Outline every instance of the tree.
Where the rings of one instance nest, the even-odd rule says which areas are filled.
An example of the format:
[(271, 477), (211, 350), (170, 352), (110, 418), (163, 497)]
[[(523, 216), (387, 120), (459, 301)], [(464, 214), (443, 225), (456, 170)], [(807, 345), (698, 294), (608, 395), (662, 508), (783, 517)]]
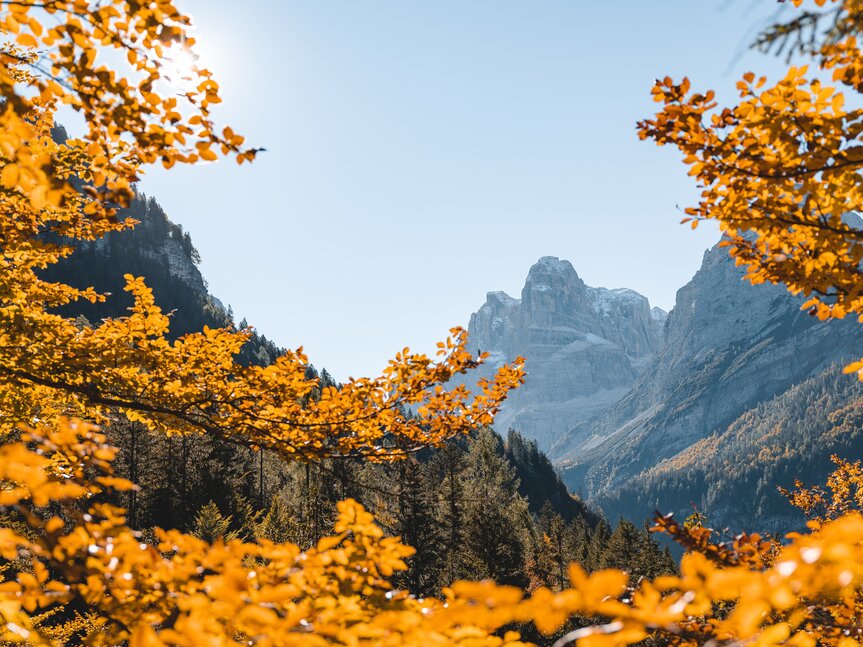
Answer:
[(296, 533), (295, 522), (293, 516), (281, 497), (277, 495), (272, 498), (268, 509), (255, 530), (257, 537), (269, 540), (278, 543), (288, 543)]
[(605, 545), (600, 560), (602, 568), (615, 568), (629, 571), (638, 562), (638, 551), (640, 540), (639, 531), (635, 525), (624, 519), (620, 519), (616, 527)]
[[(301, 350), (286, 353), (267, 366), (246, 366), (235, 360), (252, 331), (225, 327), (169, 339), (169, 318), (159, 310), (144, 280), (126, 275), (126, 289), (134, 299), (129, 315), (89, 326), (56, 313), (74, 300), (101, 301), (106, 297), (93, 289), (45, 279), (40, 272), (70, 255), (73, 241), (94, 239), (135, 226), (135, 220), (119, 216), (118, 207), (131, 206), (140, 167), (160, 161), (166, 167), (229, 155), (242, 164), (258, 154), (228, 127), (216, 128), (210, 108), (220, 101), (218, 86), (208, 71), (192, 64), (180, 93), (170, 73), (172, 59), (191, 57), (190, 21), (170, 0), (1, 2), (0, 29), (6, 40), (0, 48), (0, 212), (0, 430), (9, 440), (3, 447), (23, 471), (5, 474), (3, 506), (31, 524), (25, 536), (4, 528), (0, 551), (6, 558), (27, 554), (27, 568), (8, 574), (4, 599), (19, 600), (4, 608), (3, 636), (36, 637), (44, 626), (29, 614), (60, 600), (89, 609), (116, 584), (117, 546), (147, 552), (125, 523), (125, 511), (103, 502), (102, 491), (115, 501), (126, 495), (138, 517), (134, 486), (113, 475), (113, 451), (82, 422), (65, 422), (67, 414), (102, 422), (119, 410), (134, 424), (174, 436), (180, 455), (175, 461), (182, 511), (191, 512), (192, 434), (208, 434), (291, 459), (354, 455), (396, 459), (488, 423), (509, 389), (521, 382), (520, 362), (504, 369), (497, 380), (480, 382), (477, 393), (443, 386), (457, 373), (467, 371), (483, 360), (467, 353), (461, 329), (439, 347), (438, 360), (403, 350), (379, 378), (351, 380), (345, 386), (304, 376), (308, 363)], [(152, 570), (130, 566), (128, 595), (113, 589), (108, 596), (126, 606), (94, 611), (105, 642), (147, 641), (158, 625), (171, 642), (194, 611), (161, 613), (158, 602), (147, 602), (141, 579), (159, 578), (158, 570), (179, 568), (180, 560), (152, 556)], [(53, 121), (56, 109), (62, 103), (81, 114), (87, 132), (79, 139), (67, 139)], [(209, 551), (186, 536), (175, 533), (165, 546), (166, 554), (196, 562)], [(45, 426), (44, 445), (18, 440), (18, 425), (37, 422)], [(74, 536), (87, 541), (54, 554), (59, 540)], [(194, 261), (192, 242), (179, 231), (180, 242)], [(138, 448), (140, 427), (134, 427), (133, 447)], [(135, 455), (129, 471), (141, 467)]]
[(423, 467), (414, 457), (401, 462), (396, 466), (397, 474), (397, 503), (395, 512), (396, 534), (408, 545), (414, 548), (416, 552), (407, 561), (409, 568), (402, 576), (396, 579), (400, 586), (419, 596), (428, 596), (436, 594), (436, 577), (439, 573), (441, 561), (440, 546), (441, 535), (434, 516), (433, 489), (428, 481)]
[(229, 539), (234, 537), (234, 533), (230, 532), (231, 521), (231, 517), (225, 517), (221, 512), (215, 503), (211, 501), (204, 506), (198, 513), (195, 518), (193, 526), (192, 534), (210, 543), (214, 542), (221, 539)]
[[(567, 566), (573, 559), (574, 547), (570, 541), (573, 537), (567, 531), (567, 527), (562, 517), (555, 512), (550, 502), (546, 501), (540, 511), (534, 550), (534, 568), (541, 582), (555, 590), (561, 590), (566, 587), (568, 579), (567, 572)], [(582, 546), (586, 545), (586, 537), (581, 537)], [(581, 561), (582, 567), (586, 563)]]
[(466, 499), (463, 534), (465, 551), (471, 565), (470, 572), (485, 578), (490, 578), (499, 583), (524, 587), (528, 583), (525, 575), (527, 556), (527, 538), (529, 517), (527, 501), (518, 494), (519, 481), (514, 467), (507, 462), (502, 439), (491, 428), (483, 428), (469, 448), (465, 462), (464, 487)]
[(464, 549), (464, 529), (466, 516), (465, 507), (464, 477), (465, 467), (464, 451), (454, 443), (448, 443), (437, 452), (430, 461), (429, 472), (441, 485), (437, 508), (438, 520), (442, 537), (443, 567), (441, 571), (441, 581), (437, 584), (442, 587), (464, 577), (467, 572), (466, 557)]
[[(790, 67), (785, 77), (773, 84), (749, 71), (737, 84), (740, 103), (719, 109), (714, 91), (694, 92), (687, 77), (678, 83), (666, 76), (653, 86), (653, 99), (663, 105), (655, 117), (638, 122), (639, 137), (664, 145), (674, 145), (685, 155), (684, 160), (702, 192), (698, 205), (686, 208), (684, 221), (696, 226), (701, 220), (716, 220), (725, 235), (723, 242), (752, 283), (782, 283), (793, 293), (809, 296), (803, 307), (822, 319), (857, 315), (863, 322), (863, 227), (853, 214), (863, 211), (863, 113), (854, 96), (847, 107), (844, 93), (824, 83), (826, 74), (857, 96), (863, 92), (863, 56), (857, 40), (863, 28), (863, 15), (857, 0), (791, 0), (794, 7), (808, 6), (786, 21), (772, 25), (760, 34), (754, 45), (766, 51), (777, 49), (815, 61), (822, 73), (811, 75), (807, 65)], [(850, 364), (846, 370), (863, 376), (863, 361)]]
[[(502, 369), (498, 380), (481, 382), (475, 395), (463, 388), (443, 388), (453, 375), (469, 370), (482, 361), (466, 351), (464, 330), (457, 330), (439, 348), (439, 361), (404, 349), (380, 377), (322, 387), (320, 397), (304, 404), (303, 396), (319, 384), (303, 377), (308, 362), (300, 349), (283, 355), (267, 367), (242, 365), (234, 359), (252, 333), (248, 330), (210, 329), (169, 342), (169, 319), (156, 306), (151, 292), (142, 279), (127, 275), (126, 289), (135, 299), (129, 315), (84, 328), (52, 312), (72, 301), (105, 299), (96, 290), (43, 280), (37, 272), (71, 253), (70, 240), (89, 240), (133, 226), (134, 221), (119, 218), (117, 207), (130, 205), (140, 166), (161, 161), (166, 166), (215, 159), (220, 152), (244, 163), (257, 155), (228, 127), (218, 130), (211, 118), (211, 106), (219, 102), (218, 87), (207, 70), (191, 66), (195, 84), (178, 95), (168, 74), (172, 57), (188, 57), (194, 40), (188, 32), (189, 19), (166, 0), (149, 4), (128, 0), (93, 3), (59, 0), (47, 2), (3, 2), (0, 30), (17, 42), (5, 47), (0, 65), (0, 84), (5, 102), (0, 122), (6, 140), (0, 161), (0, 234), (5, 259), (0, 277), (0, 392), (15, 391), (18, 408), (3, 411), (3, 421), (30, 420), (34, 411), (87, 415), (115, 407), (148, 427), (171, 433), (208, 433), (296, 458), (342, 455), (393, 457), (404, 455), (489, 422), (509, 389), (521, 382), (520, 363)], [(80, 112), (89, 130), (83, 138), (56, 142), (53, 136), (53, 116), (60, 103)], [(416, 405), (417, 415), (407, 420), (399, 404)], [(40, 23), (42, 7), (52, 14), (50, 26)], [(100, 64), (105, 57), (119, 65)]]
[(842, 516), (850, 512), (863, 510), (863, 465), (858, 461), (851, 462), (834, 455), (830, 460), (837, 466), (827, 479), (828, 492), (820, 486), (805, 487), (800, 480), (795, 480), (795, 488), (792, 492), (780, 487), (780, 491), (796, 507), (804, 512), (808, 518), (822, 523)]

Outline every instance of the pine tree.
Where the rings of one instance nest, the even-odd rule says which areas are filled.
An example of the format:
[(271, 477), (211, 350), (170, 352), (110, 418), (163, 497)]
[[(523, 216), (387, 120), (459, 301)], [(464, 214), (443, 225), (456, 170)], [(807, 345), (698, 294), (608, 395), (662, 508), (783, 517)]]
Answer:
[(151, 433), (140, 423), (132, 422), (123, 417), (113, 422), (106, 430), (110, 439), (120, 449), (116, 463), (118, 475), (135, 483), (139, 487), (125, 493), (128, 525), (133, 528), (141, 528), (147, 516), (147, 500), (148, 489), (160, 477), (153, 472), (153, 453), (156, 443)]
[(449, 442), (434, 454), (429, 463), (429, 471), (434, 481), (440, 484), (437, 493), (436, 515), (441, 534), (442, 558), (442, 566), (438, 581), (438, 587), (446, 586), (468, 574), (464, 548), (465, 500), (463, 476), (465, 469), (465, 454), (456, 442)]
[(609, 536), (607, 527), (598, 528), (591, 543), (591, 551), (595, 551), (602, 541), (600, 553), (593, 552), (589, 561), (593, 562), (595, 568), (613, 568), (627, 571), (634, 583), (643, 578), (653, 579), (661, 575), (673, 574), (677, 572), (677, 565), (667, 547), (663, 548), (652, 536), (647, 525), (641, 530), (627, 520), (620, 519), (614, 531)]
[(557, 590), (564, 588), (568, 583), (567, 567), (573, 556), (572, 538), (570, 529), (549, 501), (545, 501), (537, 519), (534, 546), (534, 556), (533, 560), (536, 570), (536, 575), (543, 584)]
[(223, 515), (216, 504), (211, 501), (205, 505), (200, 509), (195, 517), (193, 525), (192, 534), (211, 543), (219, 539), (229, 540), (236, 538), (236, 533), (230, 530), (231, 521), (231, 517)]
[(506, 459), (502, 440), (491, 429), (483, 428), (471, 444), (466, 458), (465, 489), (469, 503), (465, 520), (465, 544), (472, 569), (481, 577), (493, 578), (497, 583), (523, 586), (527, 584), (526, 567), (528, 554), (527, 539), (531, 523), (527, 501), (518, 494), (519, 481), (514, 467)]
[(607, 521), (603, 520), (589, 533), (584, 565), (588, 571), (593, 571), (604, 567), (604, 563), (603, 558), (612, 533)]
[(239, 494), (235, 494), (232, 498), (231, 505), (232, 515), (231, 513), (233, 531), (238, 538), (249, 542), (258, 536), (258, 529), (265, 512), (257, 507), (248, 499)]
[(396, 532), (405, 543), (415, 548), (416, 552), (408, 561), (409, 568), (397, 582), (416, 595), (427, 596), (435, 594), (441, 567), (440, 532), (434, 514), (431, 484), (419, 462), (413, 458), (403, 461), (397, 465), (398, 475), (398, 502), (396, 514)]
[(266, 539), (278, 543), (291, 542), (297, 533), (296, 521), (292, 512), (282, 496), (278, 495), (272, 497), (268, 510), (256, 527), (255, 534), (257, 538)]

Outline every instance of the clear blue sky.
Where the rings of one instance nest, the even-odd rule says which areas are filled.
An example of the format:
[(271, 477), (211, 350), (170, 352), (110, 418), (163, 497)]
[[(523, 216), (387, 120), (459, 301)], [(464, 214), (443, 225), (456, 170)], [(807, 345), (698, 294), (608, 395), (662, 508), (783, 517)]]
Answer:
[(218, 118), (268, 150), (251, 167), (223, 161), (200, 167), (150, 171), (140, 186), (192, 233), (212, 292), (279, 345), (305, 348), (313, 362), (341, 377), (377, 374), (392, 354), (404, 346), (430, 351), (452, 325), (464, 325), (492, 289), (518, 296), (530, 265), (542, 254), (568, 258), (588, 285), (636, 289), (665, 310), (673, 305), (675, 292), (691, 277), (717, 233), (679, 225), (680, 207), (692, 203), (696, 192), (677, 154), (637, 140), (634, 123), (654, 110), (648, 93), (655, 76), (689, 74), (697, 87), (713, 87), (729, 98), (738, 75), (749, 69), (777, 71), (780, 63), (745, 49), (755, 27), (778, 10), (774, 0), (427, 0), (252, 1), (186, 0), (180, 5), (196, 18), (202, 57), (224, 89)]

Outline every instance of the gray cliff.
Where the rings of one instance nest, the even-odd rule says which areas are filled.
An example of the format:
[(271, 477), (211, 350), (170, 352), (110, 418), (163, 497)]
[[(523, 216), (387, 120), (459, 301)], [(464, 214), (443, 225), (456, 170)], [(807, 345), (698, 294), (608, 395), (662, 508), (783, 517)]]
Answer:
[(665, 313), (655, 307), (652, 311), (646, 298), (632, 290), (596, 288), (585, 285), (569, 262), (544, 256), (530, 269), (520, 300), (501, 292), (490, 292), (485, 303), (470, 319), (469, 332), (471, 348), (491, 354), (485, 369), (487, 375), (493, 368), (520, 355), (527, 358), (527, 382), (507, 400), (496, 421), (496, 427), (501, 433), (512, 427), (538, 442), (541, 449), (548, 449), (575, 425), (603, 411), (628, 392), (658, 350)]

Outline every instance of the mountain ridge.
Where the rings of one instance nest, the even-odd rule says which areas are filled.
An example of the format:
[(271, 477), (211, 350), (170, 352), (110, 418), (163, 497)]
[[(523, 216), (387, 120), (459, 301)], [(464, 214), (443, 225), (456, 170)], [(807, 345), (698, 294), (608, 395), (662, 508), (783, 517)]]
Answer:
[(723, 249), (717, 245), (706, 252), (701, 267), (690, 282), (681, 288), (665, 324), (661, 348), (629, 392), (605, 411), (576, 425), (550, 451), (571, 490), (585, 492), (587, 499), (631, 516), (651, 513), (625, 504), (626, 485), (664, 460), (671, 460), (713, 433), (719, 434), (744, 413), (827, 369), (832, 364), (850, 359), (863, 345), (863, 329), (854, 321), (819, 321), (800, 309), (803, 299), (788, 293), (782, 285), (750, 285)]
[[(760, 420), (772, 417), (765, 402), (799, 412), (794, 393), (815, 393), (800, 386), (816, 379), (834, 389), (817, 397), (853, 397), (829, 375), (863, 348), (863, 328), (853, 321), (820, 321), (800, 309), (803, 300), (780, 285), (750, 285), (719, 243), (705, 251), (699, 270), (678, 292), (671, 312), (652, 307), (644, 296), (626, 288), (611, 289), (587, 287), (569, 261), (544, 255), (529, 270), (520, 299), (501, 292), (489, 292), (483, 306), (470, 317), (469, 334), (473, 350), (488, 351), (490, 368), (521, 355), (526, 357), (527, 382), (506, 401), (495, 424), (499, 432), (511, 427), (537, 442), (550, 456), (570, 489), (615, 518), (618, 514), (639, 522), (656, 510), (685, 512), (691, 500), (715, 504), (717, 488), (735, 492), (735, 486), (696, 466), (701, 455), (730, 456), (744, 462), (746, 456), (735, 450), (740, 434), (728, 431), (748, 426), (760, 430)], [(797, 466), (822, 478), (827, 461), (813, 461), (791, 451), (791, 459), (756, 462), (762, 473), (738, 472), (747, 484), (755, 477), (760, 505), (739, 504), (742, 517), (735, 519), (733, 503), (716, 512), (719, 523), (738, 522), (754, 528), (761, 522), (772, 528), (800, 522), (776, 496), (776, 485), (789, 486), (788, 477)], [(786, 431), (807, 447), (855, 446), (851, 440), (826, 444), (801, 432), (799, 422), (789, 418)], [(770, 434), (753, 434), (753, 451), (771, 456)], [(716, 439), (715, 453), (706, 451), (708, 439)], [(683, 465), (685, 474), (676, 474), (668, 465)], [(848, 402), (838, 400), (833, 406), (842, 411)], [(812, 434), (816, 426), (802, 426)], [(841, 374), (836, 380), (854, 380)]]

